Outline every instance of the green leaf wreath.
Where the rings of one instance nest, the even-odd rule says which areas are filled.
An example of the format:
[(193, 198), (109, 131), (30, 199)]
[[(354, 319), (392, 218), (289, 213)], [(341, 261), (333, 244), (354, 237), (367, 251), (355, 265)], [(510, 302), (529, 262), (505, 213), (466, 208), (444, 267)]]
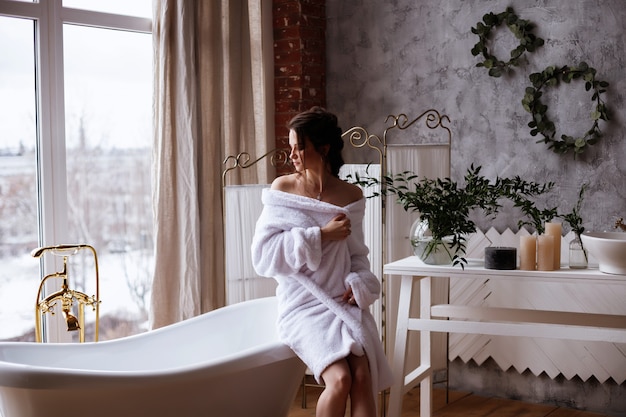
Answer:
[[(609, 121), (608, 111), (602, 96), (609, 84), (604, 81), (596, 80), (596, 70), (583, 61), (578, 67), (565, 66), (558, 68), (551, 65), (539, 73), (530, 74), (531, 87), (527, 87), (522, 102), (524, 109), (532, 114), (532, 120), (527, 124), (531, 129), (530, 133), (533, 137), (541, 134), (542, 138), (536, 141), (548, 144), (548, 148), (559, 154), (564, 154), (572, 151), (575, 157), (583, 152), (590, 146), (596, 144), (602, 135), (599, 126), (599, 120)], [(577, 137), (570, 136), (563, 134), (559, 139), (555, 138), (556, 134), (555, 124), (547, 117), (548, 106), (541, 101), (543, 91), (549, 87), (558, 86), (561, 82), (568, 83), (578, 79), (584, 80), (586, 91), (594, 90), (591, 99), (595, 104), (590, 116), (592, 124), (590, 128)]]
[[(499, 14), (489, 13), (484, 15), (482, 22), (479, 21), (476, 26), (471, 28), (472, 33), (478, 35), (479, 40), (474, 46), (471, 51), (473, 56), (483, 55), (484, 60), (476, 65), (478, 67), (486, 67), (490, 76), (497, 77), (501, 76), (513, 66), (518, 66), (520, 59), (525, 52), (533, 52), (544, 44), (544, 40), (535, 36), (532, 32), (534, 25), (527, 20), (521, 19), (516, 15), (511, 7), (507, 7), (505, 11)], [(493, 55), (490, 51), (488, 46), (491, 34), (493, 29), (498, 27), (504, 23), (519, 41), (519, 45), (510, 52), (510, 59), (506, 62)]]

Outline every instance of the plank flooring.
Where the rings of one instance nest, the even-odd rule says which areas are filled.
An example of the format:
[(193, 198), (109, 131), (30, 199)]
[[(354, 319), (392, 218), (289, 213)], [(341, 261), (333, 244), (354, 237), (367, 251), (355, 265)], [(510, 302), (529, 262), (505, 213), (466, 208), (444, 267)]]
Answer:
[[(490, 398), (462, 392), (450, 391), (447, 405), (445, 397), (445, 389), (435, 389), (433, 395), (433, 417), (608, 417), (607, 415), (570, 409), (549, 405), (526, 403), (521, 401), (497, 398)], [(309, 387), (307, 391), (307, 407), (302, 409), (302, 390), (298, 393), (288, 417), (315, 417), (315, 407), (321, 388)], [(419, 417), (419, 389), (417, 388), (407, 393), (403, 400), (402, 417)], [(349, 417), (349, 411), (345, 414)]]

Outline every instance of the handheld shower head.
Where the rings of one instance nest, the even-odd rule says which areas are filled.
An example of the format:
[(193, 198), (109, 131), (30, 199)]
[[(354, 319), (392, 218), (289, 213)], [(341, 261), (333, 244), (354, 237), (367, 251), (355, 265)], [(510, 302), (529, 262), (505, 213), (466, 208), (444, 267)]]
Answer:
[(67, 330), (70, 331), (76, 331), (80, 329), (80, 325), (78, 319), (73, 315), (68, 313), (66, 316)]
[(68, 311), (63, 311), (63, 312), (65, 316), (67, 327), (67, 331), (75, 331), (80, 329), (80, 324), (78, 319)]

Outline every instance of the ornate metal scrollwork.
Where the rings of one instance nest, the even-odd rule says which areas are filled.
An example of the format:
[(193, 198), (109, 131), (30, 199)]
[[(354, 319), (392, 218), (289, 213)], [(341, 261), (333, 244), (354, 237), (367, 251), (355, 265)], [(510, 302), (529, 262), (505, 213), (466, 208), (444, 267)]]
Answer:
[(446, 115), (441, 115), (436, 109), (429, 109), (410, 121), (406, 114), (402, 113), (398, 115), (388, 115), (385, 121), (385, 126), (392, 122), (385, 130), (383, 136), (383, 141), (386, 146), (387, 142), (387, 135), (389, 131), (396, 128), (401, 130), (405, 130), (424, 118), (424, 123), (426, 127), (432, 130), (439, 128), (444, 129), (447, 133), (448, 139), (447, 144), (451, 145), (451, 138), (452, 134), (450, 128), (444, 123), (450, 123), (450, 118)]
[(248, 152), (241, 152), (235, 156), (234, 154), (226, 157), (223, 162), (224, 165), (231, 164), (222, 171), (222, 185), (226, 185), (226, 176), (229, 171), (239, 168), (242, 169), (246, 169), (252, 167), (265, 158), (269, 157), (270, 164), (275, 168), (280, 168), (288, 166), (291, 164), (289, 157), (289, 149), (283, 148), (276, 148), (253, 160)]
[(362, 148), (366, 146), (377, 151), (381, 159), (382, 159), (384, 144), (380, 137), (373, 134), (369, 134), (365, 128), (359, 126), (355, 126), (343, 132), (342, 137), (348, 139), (351, 145), (355, 148)]

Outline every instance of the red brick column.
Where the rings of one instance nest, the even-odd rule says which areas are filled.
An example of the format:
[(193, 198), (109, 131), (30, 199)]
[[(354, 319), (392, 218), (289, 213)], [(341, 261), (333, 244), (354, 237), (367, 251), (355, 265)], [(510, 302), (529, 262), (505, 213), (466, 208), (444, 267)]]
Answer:
[(288, 132), (286, 125), (291, 118), (300, 112), (306, 110), (315, 105), (325, 106), (326, 99), (325, 88), (325, 34), (326, 30), (325, 13), (325, 0), (273, 0), (274, 70), (276, 147), (288, 147)]

